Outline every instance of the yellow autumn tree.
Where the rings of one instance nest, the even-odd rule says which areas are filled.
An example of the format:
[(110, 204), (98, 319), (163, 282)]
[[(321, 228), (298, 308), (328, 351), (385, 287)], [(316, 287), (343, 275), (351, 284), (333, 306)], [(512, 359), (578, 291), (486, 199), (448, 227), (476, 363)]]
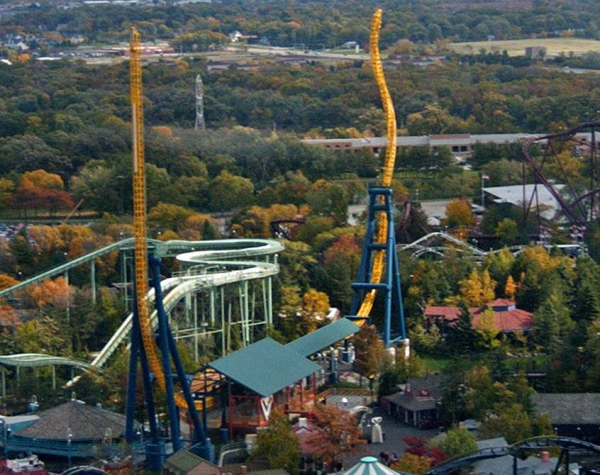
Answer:
[(431, 458), (410, 453), (405, 453), (397, 462), (393, 462), (390, 466), (394, 470), (405, 473), (410, 473), (416, 475), (424, 474), (431, 466), (432, 459)]
[(49, 173), (42, 169), (23, 173), (19, 183), (20, 187), (25, 188), (42, 188), (44, 189), (62, 191), (64, 188), (64, 183), (62, 178), (57, 174)]
[(192, 229), (198, 232), (201, 237), (202, 235), (202, 231), (207, 223), (211, 225), (213, 224), (213, 219), (211, 215), (199, 213), (195, 213), (187, 218), (185, 222), (185, 229)]
[(475, 224), (475, 216), (473, 213), (470, 202), (466, 199), (463, 198), (459, 199), (455, 199), (448, 204), (446, 208), (446, 216), (445, 223), (449, 228), (460, 227), (469, 227)]
[(511, 274), (507, 278), (506, 283), (504, 289), (504, 295), (508, 298), (512, 300), (514, 299), (517, 289), (517, 284), (516, 284)]
[(42, 225), (40, 226), (32, 226), (28, 231), (29, 238), (35, 243), (35, 246), (39, 252), (44, 254), (57, 252), (65, 247), (65, 241), (61, 233), (59, 227), (53, 226)]
[(302, 307), (303, 311), (314, 317), (325, 318), (330, 308), (329, 296), (323, 292), (318, 291), (315, 289), (311, 288), (306, 292), (305, 292), (302, 298)]
[(487, 349), (496, 347), (501, 343), (496, 338), (499, 333), (499, 330), (496, 325), (494, 310), (489, 308), (483, 311), (479, 319), (475, 325), (475, 329), (480, 336), (479, 341), (482, 346)]
[(494, 290), (496, 283), (490, 276), (489, 272), (486, 270), (480, 273), (475, 267), (466, 279), (459, 282), (460, 295), (467, 306), (474, 307), (478, 307), (495, 298)]

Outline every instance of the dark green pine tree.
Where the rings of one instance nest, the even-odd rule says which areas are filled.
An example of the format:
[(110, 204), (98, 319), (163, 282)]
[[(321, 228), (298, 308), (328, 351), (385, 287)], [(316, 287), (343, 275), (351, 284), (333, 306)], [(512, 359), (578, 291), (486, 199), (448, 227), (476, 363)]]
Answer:
[(454, 353), (459, 354), (468, 354), (474, 352), (478, 345), (478, 336), (476, 331), (472, 327), (472, 316), (467, 306), (463, 301), (459, 305), (460, 311), (458, 319), (452, 330), (450, 337), (450, 345)]
[(600, 300), (596, 289), (594, 289), (591, 283), (587, 281), (583, 281), (580, 285), (577, 286), (574, 296), (572, 318), (577, 322), (584, 322), (587, 324), (600, 316)]
[(567, 330), (566, 328), (561, 328), (565, 323), (564, 306), (559, 302), (557, 298), (550, 298), (543, 303), (535, 313), (534, 318), (534, 325), (532, 331), (532, 340), (549, 354), (554, 354), (562, 349), (563, 337)]
[(214, 240), (219, 238), (219, 236), (217, 232), (211, 223), (207, 220), (206, 220), (203, 225), (202, 234), (202, 239), (205, 240)]

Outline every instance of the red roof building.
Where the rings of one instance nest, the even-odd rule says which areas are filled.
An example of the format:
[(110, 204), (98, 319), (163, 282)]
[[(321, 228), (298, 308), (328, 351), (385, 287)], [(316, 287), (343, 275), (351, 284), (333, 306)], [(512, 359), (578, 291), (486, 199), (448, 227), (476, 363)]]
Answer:
[[(505, 299), (496, 299), (485, 304), (481, 307), (473, 308), (469, 308), (472, 318), (472, 328), (477, 329), (482, 316), (486, 310), (491, 309), (494, 313), (494, 323), (496, 328), (503, 333), (526, 332), (530, 330), (533, 325), (533, 314), (527, 311), (516, 308), (516, 302)], [(460, 308), (455, 306), (428, 306), (425, 310), (425, 315), (430, 323), (439, 323), (451, 326), (458, 320), (460, 313)]]

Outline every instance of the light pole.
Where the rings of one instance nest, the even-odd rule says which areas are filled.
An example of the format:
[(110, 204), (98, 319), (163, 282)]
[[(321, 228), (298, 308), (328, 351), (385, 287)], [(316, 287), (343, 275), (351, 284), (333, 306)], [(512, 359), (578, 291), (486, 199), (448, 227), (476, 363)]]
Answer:
[(489, 176), (485, 175), (483, 172), (481, 175), (481, 204), (482, 208), (485, 208), (484, 193), (485, 180), (489, 180)]
[(73, 434), (71, 428), (69, 428), (71, 427), (67, 428), (67, 435), (68, 455), (68, 468), (70, 469), (72, 464), (71, 463), (71, 446)]

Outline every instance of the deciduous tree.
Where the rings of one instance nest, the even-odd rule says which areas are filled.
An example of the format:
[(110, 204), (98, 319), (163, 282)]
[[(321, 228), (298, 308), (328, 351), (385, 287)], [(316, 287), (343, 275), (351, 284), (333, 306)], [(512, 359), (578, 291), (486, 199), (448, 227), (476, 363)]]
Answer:
[(430, 445), (437, 448), (447, 455), (451, 458), (464, 456), (477, 451), (478, 447), (475, 436), (466, 429), (458, 428), (453, 428), (446, 432), (445, 437), (439, 438), (435, 438), (431, 441)]
[(316, 405), (314, 412), (314, 423), (318, 430), (308, 438), (308, 443), (316, 449), (315, 455), (318, 460), (322, 461), (331, 469), (336, 461), (340, 461), (344, 457), (357, 452), (361, 449), (365, 442), (359, 429), (356, 423), (354, 415), (347, 411), (341, 409), (334, 405)]
[(292, 432), (292, 427), (285, 415), (277, 411), (273, 411), (270, 415), (269, 422), (269, 426), (258, 433), (257, 442), (252, 452), (252, 460), (261, 457), (268, 459), (270, 469), (286, 469), (290, 474), (295, 475), (298, 473), (300, 464), (299, 441)]
[(385, 358), (386, 354), (384, 345), (380, 335), (377, 329), (374, 325), (362, 325), (359, 331), (354, 337), (354, 344), (356, 352), (356, 358), (354, 362), (354, 369), (362, 376), (369, 378), (375, 378), (381, 371), (385, 362)]
[(253, 202), (254, 187), (251, 181), (245, 178), (234, 175), (226, 171), (222, 171), (213, 181), (210, 187), (210, 208), (216, 211), (229, 211), (235, 208), (251, 205)]
[(475, 225), (475, 217), (471, 208), (470, 202), (463, 198), (461, 199), (456, 199), (449, 203), (446, 208), (446, 218), (445, 223), (449, 228), (460, 227), (469, 227)]

